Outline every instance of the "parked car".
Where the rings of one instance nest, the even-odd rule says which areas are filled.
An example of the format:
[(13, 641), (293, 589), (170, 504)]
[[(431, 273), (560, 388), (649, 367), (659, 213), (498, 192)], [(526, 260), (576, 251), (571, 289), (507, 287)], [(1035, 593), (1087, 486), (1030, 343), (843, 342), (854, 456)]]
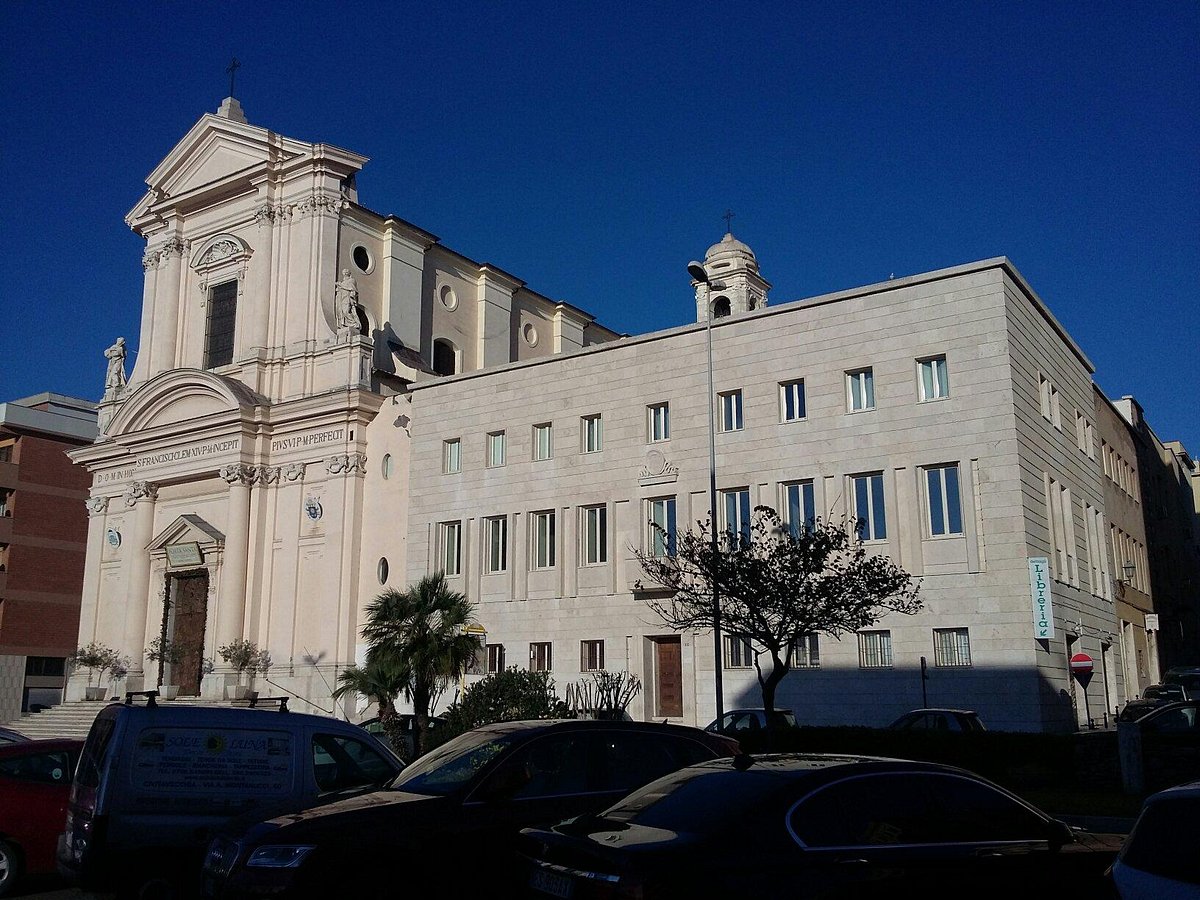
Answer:
[(16, 730), (5, 727), (0, 727), (0, 746), (13, 743), (17, 743), (30, 741), (30, 739)]
[(1200, 781), (1168, 789), (1147, 798), (1136, 823), (1109, 872), (1116, 892), (1123, 900), (1189, 898), (1200, 898), (1200, 855), (1196, 847), (1196, 823), (1200, 821)]
[[(737, 737), (745, 736), (749, 732), (761, 731), (767, 727), (767, 718), (765, 708), (745, 708), (726, 712), (719, 722), (715, 720), (705, 727), (705, 731)], [(793, 710), (776, 708), (774, 712), (774, 723), (776, 728), (794, 728), (798, 726)]]
[[(395, 747), (387, 736), (380, 718), (376, 717), (360, 722), (359, 726), (394, 750), (403, 759), (409, 760), (416, 756), (416, 717), (411, 714), (399, 714), (401, 728), (404, 733), (402, 747)], [(431, 735), (436, 735), (438, 727), (444, 725), (445, 719), (439, 716), (430, 716), (429, 721)]]
[(53, 873), (56, 842), (63, 828), (72, 776), (84, 742), (76, 740), (23, 740), (0, 745), (0, 896), (8, 893), (24, 876)]
[(570, 816), (597, 812), (638, 786), (692, 763), (737, 753), (736, 741), (683, 726), (638, 722), (571, 720), (510, 722), (487, 726), (458, 736), (415, 761), (383, 791), (260, 823), (238, 837), (214, 841), (205, 864), (205, 894), (228, 897), (344, 897), (351, 877), (355, 896), (388, 896), (416, 870), (448, 879), (447, 896), (491, 896), (513, 873), (517, 832), (521, 827), (555, 822)]
[(1068, 888), (1079, 896), (1093, 896), (1120, 845), (1120, 837), (1083, 835), (971, 772), (937, 764), (850, 756), (789, 754), (704, 762), (664, 777), (631, 794), (599, 815), (564, 822), (550, 829), (528, 829), (523, 832), (528, 887), (534, 897), (642, 898), (745, 897), (767, 900), (802, 897), (925, 896), (1008, 896), (1054, 896)]
[(1166, 702), (1175, 702), (1191, 699), (1187, 689), (1183, 684), (1175, 683), (1149, 684), (1143, 692), (1142, 699), (1157, 699)]
[(330, 718), (269, 709), (141, 704), (127, 702), (103, 708), (88, 734), (71, 794), (65, 829), (57, 853), (59, 871), (88, 891), (170, 890), (182, 883), (197, 885), (205, 851), (212, 838), (231, 822), (245, 816), (252, 821), (382, 787), (404, 767), (386, 746), (354, 725)]
[(1163, 677), (1163, 682), (1167, 684), (1178, 684), (1184, 687), (1189, 693), (1189, 699), (1200, 695), (1200, 666), (1183, 666), (1170, 668)]
[(953, 732), (981, 732), (987, 730), (977, 712), (968, 710), (928, 708), (910, 711), (889, 724), (889, 729), (914, 730), (931, 730)]
[(1162, 704), (1135, 721), (1139, 734), (1147, 790), (1157, 790), (1200, 779), (1200, 700)]
[(1153, 711), (1163, 706), (1168, 701), (1152, 698), (1150, 699), (1137, 699), (1128, 701), (1121, 709), (1117, 716), (1117, 722), (1131, 722), (1136, 721)]

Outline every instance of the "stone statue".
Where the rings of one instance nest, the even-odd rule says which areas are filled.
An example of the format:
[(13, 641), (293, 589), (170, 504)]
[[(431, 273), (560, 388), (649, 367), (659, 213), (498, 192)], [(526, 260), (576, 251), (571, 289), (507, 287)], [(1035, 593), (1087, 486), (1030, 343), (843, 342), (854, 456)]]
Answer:
[(340, 329), (350, 329), (356, 333), (359, 327), (358, 308), (358, 290), (356, 280), (351, 274), (349, 269), (343, 269), (341, 273), (342, 277), (335, 285), (335, 297), (338, 325)]
[(125, 364), (126, 354), (125, 341), (124, 337), (118, 337), (115, 343), (103, 353), (108, 361), (105, 382), (105, 392), (114, 394), (126, 386)]

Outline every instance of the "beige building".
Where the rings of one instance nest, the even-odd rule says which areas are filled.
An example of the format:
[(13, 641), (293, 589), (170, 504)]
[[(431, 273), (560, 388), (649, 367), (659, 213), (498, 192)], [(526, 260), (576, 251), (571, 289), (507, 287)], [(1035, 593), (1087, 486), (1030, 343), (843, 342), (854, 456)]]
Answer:
[[(110, 348), (99, 441), (72, 455), (91, 475), (90, 521), (79, 642), (98, 641), (132, 658), (126, 689), (176, 683), (183, 694), (221, 696), (233, 678), (218, 649), (242, 637), (271, 652), (273, 689), (290, 691), (328, 711), (335, 673), (358, 658), (360, 610), (382, 584), (401, 584), (406, 570), (404, 536), (411, 408), (403, 386), (433, 370), (447, 374), (576, 350), (616, 336), (570, 305), (543, 297), (506, 272), (442, 247), (436, 237), (396, 217), (377, 214), (359, 203), (355, 179), (367, 158), (327, 144), (297, 141), (247, 123), (236, 100), (228, 99), (216, 115), (204, 115), (147, 179), (147, 190), (126, 221), (146, 242), (139, 355), (126, 382), (123, 339)], [(144, 653), (156, 636), (177, 642), (185, 651), (183, 661), (160, 670)], [(79, 697), (85, 678), (77, 677), (70, 688)]]

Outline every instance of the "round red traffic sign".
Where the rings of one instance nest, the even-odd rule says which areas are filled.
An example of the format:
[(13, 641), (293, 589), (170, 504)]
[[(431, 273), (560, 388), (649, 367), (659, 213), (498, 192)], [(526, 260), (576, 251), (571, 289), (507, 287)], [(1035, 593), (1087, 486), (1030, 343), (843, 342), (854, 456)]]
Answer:
[(1071, 672), (1075, 675), (1085, 675), (1093, 673), (1093, 661), (1091, 657), (1083, 653), (1077, 653), (1070, 658), (1070, 666)]

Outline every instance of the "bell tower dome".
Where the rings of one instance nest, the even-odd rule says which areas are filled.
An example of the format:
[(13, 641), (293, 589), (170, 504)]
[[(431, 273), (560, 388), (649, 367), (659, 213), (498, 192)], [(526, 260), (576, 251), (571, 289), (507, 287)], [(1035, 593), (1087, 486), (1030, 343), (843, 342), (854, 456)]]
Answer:
[(766, 305), (770, 283), (761, 277), (756, 257), (750, 247), (727, 232), (723, 238), (706, 251), (703, 267), (707, 275), (707, 282), (693, 279), (698, 322), (705, 321), (711, 309), (715, 318), (756, 310)]

